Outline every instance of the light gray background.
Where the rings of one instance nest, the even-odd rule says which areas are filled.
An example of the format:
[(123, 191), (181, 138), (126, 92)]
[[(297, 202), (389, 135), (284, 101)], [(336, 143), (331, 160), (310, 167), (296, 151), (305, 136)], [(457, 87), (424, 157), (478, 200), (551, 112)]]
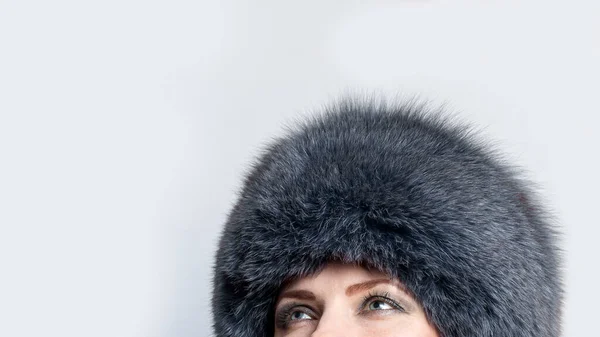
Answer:
[(283, 124), (313, 111), (322, 104), (349, 90), (420, 96), (437, 104), (447, 103), (450, 110), (477, 126), (513, 160), (526, 168), (555, 212), (565, 233), (567, 299), (565, 305), (564, 336), (598, 336), (598, 239), (599, 144), (600, 8), (598, 1), (375, 1), (244, 1), (160, 0), (50, 1), (0, 0), (0, 336), (211, 336), (210, 293), (211, 265), (217, 237), (240, 186), (242, 172), (264, 142), (281, 133)]

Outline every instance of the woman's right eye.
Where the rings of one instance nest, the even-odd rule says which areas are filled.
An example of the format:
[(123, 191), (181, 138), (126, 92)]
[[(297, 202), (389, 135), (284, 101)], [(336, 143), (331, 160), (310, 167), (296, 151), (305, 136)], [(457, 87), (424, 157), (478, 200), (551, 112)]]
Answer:
[(276, 326), (282, 329), (287, 329), (289, 325), (294, 324), (305, 322), (313, 321), (316, 316), (312, 310), (306, 306), (301, 304), (295, 303), (291, 303), (284, 307), (276, 313)]
[(300, 311), (293, 311), (290, 316), (290, 320), (301, 320), (312, 319), (312, 317), (304, 312)]

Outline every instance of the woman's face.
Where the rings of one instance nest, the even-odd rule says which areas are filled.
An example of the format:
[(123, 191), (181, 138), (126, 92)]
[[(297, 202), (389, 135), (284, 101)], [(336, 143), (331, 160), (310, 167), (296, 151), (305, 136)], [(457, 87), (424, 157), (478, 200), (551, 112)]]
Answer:
[(296, 280), (281, 290), (275, 309), (275, 337), (364, 337), (368, 336), (387, 337), (438, 337), (435, 328), (428, 323), (422, 308), (408, 293), (403, 290), (403, 285), (391, 279), (382, 273), (367, 270), (355, 265), (333, 263), (328, 265), (319, 273), (313, 276)]

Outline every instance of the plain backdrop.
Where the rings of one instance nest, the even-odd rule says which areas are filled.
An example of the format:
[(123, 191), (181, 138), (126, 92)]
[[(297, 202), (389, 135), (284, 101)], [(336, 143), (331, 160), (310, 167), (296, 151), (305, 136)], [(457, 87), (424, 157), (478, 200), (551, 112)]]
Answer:
[(219, 232), (234, 201), (247, 165), (267, 140), (282, 133), (284, 124), (319, 111), (318, 107), (349, 91), (382, 93), (391, 97), (416, 96), (445, 107), (473, 124), (536, 182), (564, 232), (566, 297), (564, 311), (564, 336), (598, 336), (598, 234), (599, 173), (600, 5), (598, 1), (501, 0), (487, 1), (397, 1), (153, 0), (55, 1), (0, 0), (0, 336), (123, 337), (211, 336), (211, 268)]

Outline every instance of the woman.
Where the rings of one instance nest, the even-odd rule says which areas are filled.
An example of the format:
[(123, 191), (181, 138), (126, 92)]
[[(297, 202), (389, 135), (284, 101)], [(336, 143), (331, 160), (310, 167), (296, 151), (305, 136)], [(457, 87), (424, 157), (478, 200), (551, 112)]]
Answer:
[(212, 305), (215, 337), (307, 336), (384, 337), (533, 336), (556, 337), (560, 335), (563, 292), (557, 232), (526, 181), (519, 177), (516, 169), (501, 161), (496, 153), (477, 141), (468, 127), (456, 125), (438, 114), (426, 113), (422, 108), (408, 105), (395, 107), (346, 101), (329, 108), (322, 114), (300, 123), (285, 136), (272, 141), (247, 173), (239, 198), (229, 215), (219, 243), (214, 270)]

